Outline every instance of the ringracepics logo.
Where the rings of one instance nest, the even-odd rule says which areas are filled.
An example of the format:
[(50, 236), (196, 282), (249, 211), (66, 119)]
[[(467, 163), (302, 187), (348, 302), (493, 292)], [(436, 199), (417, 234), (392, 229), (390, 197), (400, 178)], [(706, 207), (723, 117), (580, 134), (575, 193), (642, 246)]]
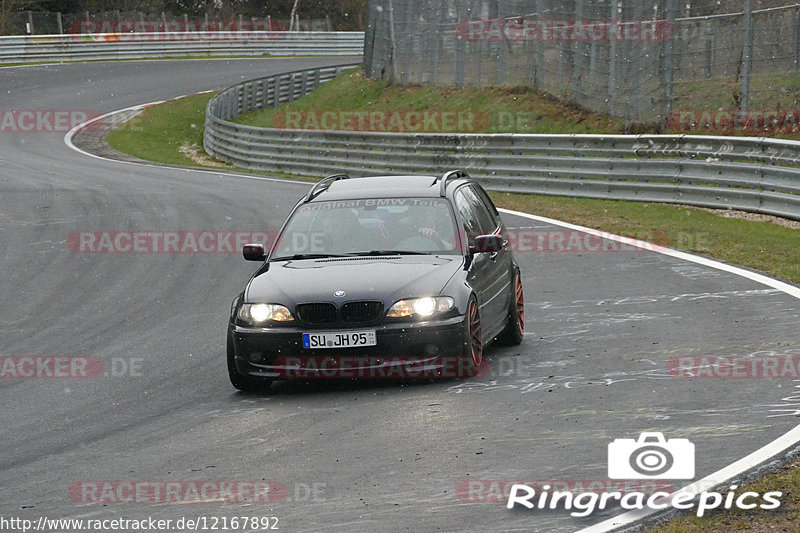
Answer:
[[(572, 491), (559, 490), (549, 485), (514, 484), (508, 493), (506, 508), (511, 509), (518, 505), (528, 509), (550, 510), (561, 509), (570, 511), (570, 516), (585, 517), (598, 510), (617, 505), (627, 510), (664, 510), (670, 508), (686, 510), (696, 507), (696, 515), (701, 518), (706, 512), (721, 508), (728, 509), (736, 508), (747, 510), (758, 507), (765, 510), (777, 509), (781, 504), (782, 492), (774, 491), (761, 494), (751, 491), (737, 492), (738, 485), (730, 485), (726, 494), (709, 490), (698, 490), (699, 482), (675, 492), (665, 490), (647, 491), (641, 490), (623, 491), (615, 487), (611, 490), (600, 492), (587, 491), (576, 494)], [(608, 474), (611, 479), (643, 480), (690, 479), (695, 475), (695, 446), (687, 439), (665, 439), (663, 433), (651, 432), (642, 432), (637, 439), (618, 439), (608, 444)]]
[(662, 433), (642, 433), (637, 440), (631, 439), (618, 439), (608, 445), (608, 474), (610, 479), (690, 479), (694, 478), (695, 456), (694, 444), (686, 439), (673, 439), (666, 442)]

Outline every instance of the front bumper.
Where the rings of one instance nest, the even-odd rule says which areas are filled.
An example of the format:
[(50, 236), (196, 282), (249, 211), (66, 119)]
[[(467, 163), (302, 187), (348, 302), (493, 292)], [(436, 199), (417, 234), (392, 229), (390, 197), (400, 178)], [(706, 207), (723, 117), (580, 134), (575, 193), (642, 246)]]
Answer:
[[(307, 349), (303, 347), (302, 333), (314, 332), (317, 328), (291, 327), (251, 328), (231, 324), (229, 328), (233, 343), (236, 368), (240, 374), (256, 377), (278, 379), (306, 379), (313, 378), (336, 379), (353, 379), (463, 377), (468, 375), (467, 361), (462, 358), (465, 337), (466, 317), (459, 316), (451, 318), (417, 323), (400, 322), (372, 327), (346, 328), (350, 330), (375, 330), (377, 345), (368, 347), (329, 349)], [(335, 327), (323, 331), (336, 331)]]

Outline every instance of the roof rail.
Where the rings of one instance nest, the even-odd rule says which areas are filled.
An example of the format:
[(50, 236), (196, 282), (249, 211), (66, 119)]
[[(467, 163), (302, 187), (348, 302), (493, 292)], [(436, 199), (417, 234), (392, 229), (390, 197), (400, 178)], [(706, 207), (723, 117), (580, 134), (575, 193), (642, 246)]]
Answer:
[(440, 197), (446, 197), (446, 191), (447, 181), (450, 179), (469, 178), (469, 175), (465, 171), (461, 170), (453, 170), (446, 173), (435, 181), (440, 181)]
[(319, 194), (328, 189), (331, 184), (336, 181), (344, 179), (350, 179), (350, 176), (346, 174), (339, 174), (335, 175), (329, 176), (321, 180), (314, 185), (305, 198), (304, 202), (308, 202), (310, 201)]

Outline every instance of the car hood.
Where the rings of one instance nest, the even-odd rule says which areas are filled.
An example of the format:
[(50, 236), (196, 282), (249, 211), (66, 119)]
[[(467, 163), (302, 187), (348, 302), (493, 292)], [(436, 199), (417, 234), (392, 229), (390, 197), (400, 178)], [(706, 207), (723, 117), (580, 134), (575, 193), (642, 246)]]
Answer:
[[(463, 265), (463, 257), (458, 255), (446, 256), (412, 256), (395, 257), (373, 257), (271, 262), (269, 270), (258, 275), (251, 280), (245, 295), (247, 302), (276, 303), (289, 306), (304, 303), (333, 301), (380, 300), (387, 305), (399, 299), (413, 297), (438, 295), (452, 277)], [(336, 291), (345, 291), (343, 296), (333, 296)]]

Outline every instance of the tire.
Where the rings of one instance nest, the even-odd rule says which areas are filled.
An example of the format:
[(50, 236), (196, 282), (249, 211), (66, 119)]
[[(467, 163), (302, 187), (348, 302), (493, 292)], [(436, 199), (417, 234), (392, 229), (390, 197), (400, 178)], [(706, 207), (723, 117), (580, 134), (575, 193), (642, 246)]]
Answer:
[(230, 381), (234, 388), (243, 392), (261, 392), (266, 390), (271, 384), (273, 380), (266, 378), (255, 378), (250, 376), (246, 376), (239, 373), (236, 367), (235, 360), (235, 354), (233, 346), (233, 341), (230, 333), (227, 339), (227, 366)]
[(465, 330), (465, 338), (462, 356), (463, 363), (458, 366), (466, 377), (471, 377), (477, 374), (483, 361), (483, 342), (480, 315), (478, 308), (476, 299), (471, 297), (467, 306)]
[(519, 272), (515, 272), (513, 287), (514, 292), (509, 307), (507, 324), (505, 328), (497, 338), (502, 344), (509, 345), (520, 345), (523, 339), (525, 324), (524, 297), (521, 279)]

